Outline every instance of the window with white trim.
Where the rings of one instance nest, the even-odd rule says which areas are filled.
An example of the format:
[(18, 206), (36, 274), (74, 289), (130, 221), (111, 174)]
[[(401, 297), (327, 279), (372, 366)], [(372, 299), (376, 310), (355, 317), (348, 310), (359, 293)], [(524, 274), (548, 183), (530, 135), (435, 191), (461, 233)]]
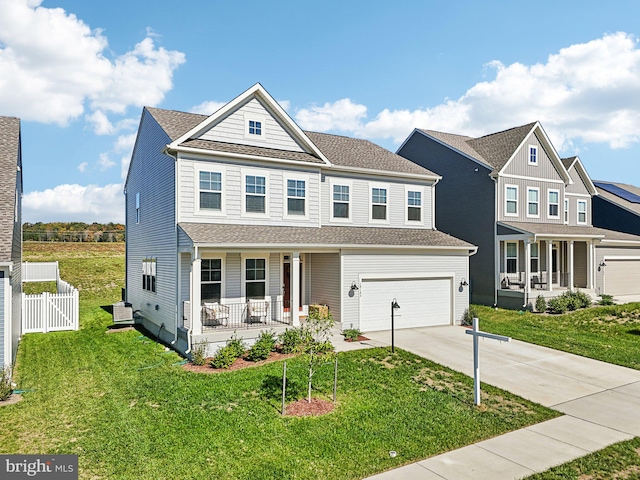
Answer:
[(255, 140), (265, 140), (265, 117), (262, 115), (245, 112), (244, 116), (245, 128), (245, 138)]
[(553, 190), (549, 189), (548, 192), (548, 210), (547, 214), (548, 218), (559, 218), (559, 202), (560, 194), (559, 190)]
[(287, 214), (292, 215), (305, 216), (306, 182), (305, 180), (287, 179)]
[(261, 136), (262, 134), (262, 122), (257, 120), (249, 120), (248, 123), (248, 133), (251, 135), (256, 135)]
[(246, 299), (264, 299), (266, 294), (266, 259), (260, 258), (250, 259), (248, 257), (245, 261), (245, 295)]
[(142, 276), (143, 290), (155, 293), (156, 291), (156, 274), (157, 258), (153, 257), (145, 257), (142, 262)]
[(530, 270), (533, 274), (539, 272), (539, 243), (532, 243), (530, 246)]
[(202, 259), (201, 264), (201, 301), (208, 303), (221, 302), (222, 286), (222, 259)]
[(387, 220), (387, 188), (373, 187), (371, 189), (371, 220)]
[(530, 145), (529, 148), (529, 156), (528, 161), (529, 165), (538, 165), (538, 150), (537, 146)]
[(580, 224), (586, 224), (587, 222), (587, 202), (584, 200), (578, 200), (577, 203), (577, 223)]
[(569, 199), (565, 198), (564, 203), (564, 223), (567, 224), (569, 223)]
[(413, 191), (409, 190), (407, 193), (407, 221), (417, 222), (421, 222), (422, 198), (422, 192), (418, 191)]
[(266, 213), (266, 177), (257, 175), (245, 175), (245, 213)]
[(139, 224), (140, 222), (140, 193), (136, 193), (136, 217), (136, 224)]
[(517, 242), (507, 242), (505, 255), (506, 259), (506, 273), (510, 274), (514, 273), (518, 273), (518, 246)]
[(528, 206), (527, 213), (527, 217), (532, 217), (539, 218), (539, 188), (532, 187), (528, 187), (527, 190)]
[(505, 211), (505, 215), (512, 216), (518, 216), (518, 187), (513, 185), (506, 185), (505, 194), (506, 204)]
[(199, 208), (205, 210), (222, 211), (222, 173), (209, 171), (199, 171)]
[(332, 209), (332, 218), (337, 219), (350, 219), (350, 190), (349, 185), (334, 184), (332, 187), (332, 200), (333, 204)]

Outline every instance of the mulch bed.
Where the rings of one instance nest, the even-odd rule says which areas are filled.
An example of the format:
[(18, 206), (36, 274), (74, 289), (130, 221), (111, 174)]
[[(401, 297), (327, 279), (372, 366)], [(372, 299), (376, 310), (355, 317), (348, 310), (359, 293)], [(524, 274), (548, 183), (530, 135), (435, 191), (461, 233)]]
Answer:
[(248, 360), (243, 357), (237, 358), (230, 367), (225, 369), (219, 369), (211, 367), (210, 362), (214, 357), (207, 358), (205, 365), (196, 365), (190, 362), (182, 365), (183, 370), (199, 373), (206, 373), (208, 374), (239, 370), (246, 368), (258, 366), (273, 362), (290, 358), (295, 356), (298, 354), (285, 354), (278, 352), (271, 352), (266, 360), (255, 362)]
[(3, 401), (0, 401), (0, 407), (3, 406), (15, 404), (22, 400), (22, 395), (13, 393), (14, 394), (11, 394), (9, 398)]
[(369, 338), (361, 335), (359, 336), (358, 336), (356, 340), (349, 339), (345, 338), (345, 341), (350, 342), (357, 342), (370, 340)]
[(312, 398), (310, 403), (305, 399), (298, 400), (287, 405), (285, 409), (285, 415), (292, 416), (318, 416), (327, 414), (331, 412), (335, 409), (335, 404), (330, 401), (314, 398)]

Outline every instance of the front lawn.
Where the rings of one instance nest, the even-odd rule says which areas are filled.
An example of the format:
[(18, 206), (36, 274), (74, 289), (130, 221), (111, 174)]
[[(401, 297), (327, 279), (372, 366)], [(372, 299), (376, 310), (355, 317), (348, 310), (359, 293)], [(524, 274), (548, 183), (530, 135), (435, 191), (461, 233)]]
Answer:
[(637, 353), (640, 349), (640, 303), (631, 303), (626, 305), (608, 306), (597, 306), (561, 315), (554, 315), (512, 311), (481, 306), (475, 306), (482, 330), (509, 336), (516, 339), (636, 369), (640, 369), (640, 357)]

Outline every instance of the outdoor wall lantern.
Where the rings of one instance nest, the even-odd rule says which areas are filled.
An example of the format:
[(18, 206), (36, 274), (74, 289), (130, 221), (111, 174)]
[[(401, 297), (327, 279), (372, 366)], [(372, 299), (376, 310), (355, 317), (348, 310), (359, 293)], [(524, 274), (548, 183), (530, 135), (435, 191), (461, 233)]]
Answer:
[(603, 260), (599, 265), (599, 267), (605, 267), (607, 266), (605, 262)]
[(392, 353), (396, 352), (395, 351), (394, 346), (394, 315), (395, 309), (400, 309), (400, 307), (396, 299), (397, 298), (394, 298), (391, 303), (391, 333)]
[(350, 291), (353, 292), (358, 291), (359, 289), (355, 281), (352, 281), (351, 288), (350, 286)]
[(468, 286), (468, 283), (464, 277), (463, 277), (460, 283), (460, 285), (461, 287)]

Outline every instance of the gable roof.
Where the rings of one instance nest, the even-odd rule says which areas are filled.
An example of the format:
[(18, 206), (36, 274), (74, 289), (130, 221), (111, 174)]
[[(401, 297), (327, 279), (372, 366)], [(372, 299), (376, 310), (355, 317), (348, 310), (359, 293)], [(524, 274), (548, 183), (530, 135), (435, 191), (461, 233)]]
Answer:
[[(610, 192), (606, 189), (606, 185), (612, 185), (628, 192), (632, 194), (640, 196), (640, 188), (632, 185), (622, 183), (599, 181), (595, 180), (594, 183), (598, 193), (598, 196), (605, 199), (610, 202), (616, 204), (625, 209), (640, 216), (640, 204), (638, 203), (631, 202), (615, 194)], [(604, 183), (605, 188), (601, 188)]]
[(16, 200), (16, 182), (20, 180), (18, 176), (18, 167), (21, 167), (20, 162), (20, 119), (12, 117), (0, 117), (0, 262), (11, 262), (11, 258), (14, 232)]
[(563, 158), (562, 162), (566, 170), (569, 172), (573, 169), (575, 169), (586, 188), (588, 192), (592, 195), (598, 195), (598, 191), (595, 186), (578, 156), (571, 156), (573, 157)]
[(538, 121), (527, 124), (475, 138), (461, 135), (422, 129), (416, 129), (420, 132), (450, 147), (492, 169), (492, 174), (499, 174), (505, 168), (528, 137), (534, 133), (539, 133), (539, 139), (564, 180), (567, 184), (571, 183), (571, 179), (564, 165)]

